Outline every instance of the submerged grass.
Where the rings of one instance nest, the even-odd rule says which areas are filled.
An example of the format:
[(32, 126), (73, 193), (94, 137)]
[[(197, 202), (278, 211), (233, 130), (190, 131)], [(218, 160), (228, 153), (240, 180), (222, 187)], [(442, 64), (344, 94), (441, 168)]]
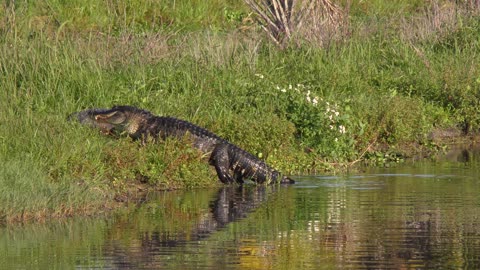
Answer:
[(456, 12), (456, 17), (439, 15), (451, 12), (452, 2), (444, 1), (429, 18), (432, 7), (417, 1), (363, 1), (351, 5), (350, 35), (340, 42), (330, 42), (327, 48), (311, 44), (279, 50), (262, 36), (262, 32), (250, 23), (248, 10), (237, 1), (128, 1), (120, 4), (114, 1), (62, 1), (6, 2), (0, 8), (0, 82), (0, 163), (0, 221), (37, 219), (86, 213), (98, 213), (142, 192), (157, 189), (192, 188), (218, 185), (216, 175), (198, 152), (188, 147), (188, 143), (174, 140), (142, 147), (126, 138), (114, 139), (65, 120), (69, 113), (86, 108), (128, 104), (147, 109), (158, 115), (170, 115), (194, 122), (228, 139), (289, 174), (318, 172), (354, 162), (375, 149), (386, 149), (405, 144), (429, 146), (430, 134), (435, 129), (454, 128), (475, 134), (480, 128), (479, 104), (480, 72), (480, 23), (475, 13)]

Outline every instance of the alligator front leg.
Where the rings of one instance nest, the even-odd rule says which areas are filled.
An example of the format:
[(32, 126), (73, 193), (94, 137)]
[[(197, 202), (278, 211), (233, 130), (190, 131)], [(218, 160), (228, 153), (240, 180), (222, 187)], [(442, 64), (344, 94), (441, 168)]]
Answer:
[(209, 163), (215, 167), (218, 176), (221, 182), (225, 184), (233, 183), (234, 179), (229, 172), (230, 172), (230, 163), (228, 151), (228, 147), (224, 144), (220, 144), (215, 147), (211, 154), (210, 158)]

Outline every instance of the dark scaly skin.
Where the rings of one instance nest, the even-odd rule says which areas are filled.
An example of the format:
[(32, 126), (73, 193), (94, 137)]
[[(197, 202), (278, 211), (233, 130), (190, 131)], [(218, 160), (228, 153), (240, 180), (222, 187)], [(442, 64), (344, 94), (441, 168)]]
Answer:
[(213, 133), (203, 128), (186, 121), (171, 117), (164, 117), (156, 116), (147, 111), (130, 106), (115, 106), (111, 109), (89, 109), (71, 114), (69, 117), (70, 121), (75, 119), (82, 124), (99, 129), (106, 134), (118, 134), (126, 132), (131, 138), (140, 140), (145, 144), (149, 138), (158, 139), (164, 139), (168, 137), (182, 138), (188, 135), (191, 140), (194, 147), (200, 150), (204, 153), (210, 155), (209, 164), (215, 167), (218, 176), (221, 182), (226, 183), (243, 183), (245, 179), (250, 179), (260, 184), (277, 183), (293, 184), (296, 181), (284, 176), (282, 177), (279, 172), (271, 168), (263, 161), (246, 151)]

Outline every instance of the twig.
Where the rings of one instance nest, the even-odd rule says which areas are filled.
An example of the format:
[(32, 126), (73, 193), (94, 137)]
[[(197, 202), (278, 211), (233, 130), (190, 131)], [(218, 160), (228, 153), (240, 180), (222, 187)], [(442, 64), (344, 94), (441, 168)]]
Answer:
[(377, 139), (376, 137), (373, 142), (372, 142), (367, 146), (359, 157), (359, 158), (347, 164), (349, 165), (346, 166), (350, 167), (354, 165), (356, 163), (362, 160), (364, 155), (365, 155), (367, 151), (371, 148), (372, 145), (376, 143)]

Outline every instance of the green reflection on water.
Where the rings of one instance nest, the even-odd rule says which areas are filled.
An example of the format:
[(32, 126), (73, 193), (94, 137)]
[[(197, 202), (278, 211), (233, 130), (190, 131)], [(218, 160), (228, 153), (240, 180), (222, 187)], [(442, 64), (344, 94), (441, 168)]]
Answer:
[(84, 219), (78, 219), (73, 221), (63, 222), (51, 222), (47, 224), (35, 224), (12, 226), (0, 229), (0, 255), (1, 269), (70, 269), (77, 265), (82, 265), (87, 266), (94, 263), (90, 261), (95, 257), (91, 255), (101, 254), (102, 247), (105, 241), (105, 233), (109, 227), (109, 222), (104, 220)]
[(108, 219), (77, 219), (66, 222), (6, 227), (0, 230), (0, 259), (8, 269), (40, 269), (107, 268), (156, 269), (160, 268), (255, 269), (409, 268), (480, 268), (480, 195), (476, 155), (470, 156), (460, 153), (463, 162), (446, 160), (425, 163), (419, 162), (388, 168), (368, 168), (364, 173), (346, 176), (298, 177), (298, 184), (288, 187), (253, 187), (179, 191), (155, 194), (139, 207)]

